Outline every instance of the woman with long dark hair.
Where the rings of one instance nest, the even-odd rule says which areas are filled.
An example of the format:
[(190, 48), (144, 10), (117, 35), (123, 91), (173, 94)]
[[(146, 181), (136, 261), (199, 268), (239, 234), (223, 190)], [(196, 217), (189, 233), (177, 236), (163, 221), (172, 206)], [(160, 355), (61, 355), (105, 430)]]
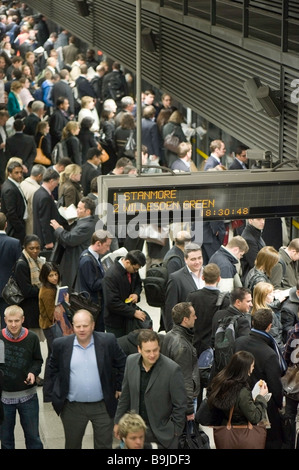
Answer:
[[(59, 321), (59, 323), (62, 333), (67, 334), (72, 333), (72, 329), (69, 323), (65, 323), (65, 318), (63, 314), (64, 307), (59, 305), (55, 305), (56, 292), (60, 282), (60, 273), (56, 264), (51, 262), (46, 262), (41, 269), (39, 277), (41, 283), (41, 287), (39, 293), (39, 309), (40, 313), (39, 318), (39, 325), (43, 330), (47, 343), (48, 353), (45, 366), (43, 390), (43, 396), (44, 402), (51, 402), (51, 391), (52, 387), (49, 375), (49, 361), (52, 350), (52, 345), (55, 338), (54, 331), (52, 327), (55, 321)], [(68, 293), (64, 296), (67, 303), (69, 299)]]
[(265, 412), (267, 408), (267, 403), (265, 396), (268, 392), (267, 384), (262, 380), (259, 392), (254, 401), (252, 395), (252, 391), (249, 386), (248, 380), (254, 368), (255, 357), (249, 352), (245, 351), (239, 351), (233, 355), (228, 365), (221, 370), (212, 380), (207, 390), (207, 401), (210, 408), (216, 408), (222, 412), (223, 418), (222, 424), (226, 424), (228, 420), (231, 408), (233, 407), (232, 424), (235, 425), (247, 424), (249, 422), (254, 425), (257, 424), (265, 418)]

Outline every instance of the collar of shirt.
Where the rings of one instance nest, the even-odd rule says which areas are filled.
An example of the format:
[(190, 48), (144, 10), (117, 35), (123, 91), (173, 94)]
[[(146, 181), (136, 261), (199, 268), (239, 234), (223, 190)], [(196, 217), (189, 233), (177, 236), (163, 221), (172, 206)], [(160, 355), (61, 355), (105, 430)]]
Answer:
[(20, 189), (20, 183), (16, 182), (13, 178), (9, 177), (8, 176), (8, 180), (10, 180), (12, 182)]
[(50, 190), (43, 184), (41, 186), (51, 195), (52, 194)]
[(88, 250), (94, 257), (96, 260), (97, 261), (99, 261), (100, 257), (99, 259), (99, 254), (93, 250), (92, 251), (91, 247), (89, 247)]
[(83, 348), (78, 341), (77, 336), (75, 336), (74, 341), (74, 346), (77, 346), (83, 349), (85, 349), (91, 347), (93, 344), (94, 346), (94, 341), (93, 334), (92, 336), (89, 343), (86, 348)]
[(211, 155), (220, 165), (221, 161), (220, 160), (215, 154), (211, 153)]
[(203, 268), (202, 267), (199, 273), (199, 276), (197, 276), (194, 272), (193, 273), (187, 265), (187, 268), (193, 279), (198, 289), (199, 289), (206, 286), (205, 285), (203, 278), (202, 280), (202, 272)]
[(5, 334), (10, 338), (16, 340), (20, 338), (24, 335), (25, 331), (25, 329), (26, 328), (22, 327), (20, 332), (17, 338), (14, 337), (11, 333), (7, 327), (5, 329)]

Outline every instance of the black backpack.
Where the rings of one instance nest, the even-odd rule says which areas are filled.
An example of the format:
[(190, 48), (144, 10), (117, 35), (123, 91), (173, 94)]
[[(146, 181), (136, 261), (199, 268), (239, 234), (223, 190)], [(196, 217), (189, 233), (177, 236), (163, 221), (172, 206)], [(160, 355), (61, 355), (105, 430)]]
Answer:
[(109, 97), (113, 99), (116, 101), (120, 101), (125, 95), (123, 83), (121, 74), (117, 72), (113, 72), (107, 84), (106, 93), (107, 95), (107, 93), (111, 96)]
[(214, 365), (216, 373), (223, 369), (229, 362), (234, 352), (235, 337), (237, 328), (237, 322), (240, 315), (232, 315), (230, 316), (226, 316), (219, 320), (217, 329), (215, 333), (214, 346)]
[(143, 282), (146, 299), (148, 305), (161, 308), (165, 306), (166, 287), (168, 280), (168, 274), (167, 265), (170, 259), (176, 257), (180, 259), (178, 255), (173, 255), (166, 260), (159, 264), (155, 264), (150, 267), (147, 272), (146, 277)]

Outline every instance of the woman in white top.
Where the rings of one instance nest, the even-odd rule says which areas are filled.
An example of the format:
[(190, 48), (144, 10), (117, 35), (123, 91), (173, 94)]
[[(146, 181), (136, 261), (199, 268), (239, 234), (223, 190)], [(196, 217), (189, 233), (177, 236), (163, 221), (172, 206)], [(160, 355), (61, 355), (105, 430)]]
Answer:
[(92, 126), (90, 130), (95, 133), (99, 133), (100, 125), (100, 123), (98, 113), (95, 107), (95, 103), (94, 98), (93, 98), (89, 96), (85, 96), (81, 98), (81, 108), (78, 114), (78, 123), (80, 124), (84, 117), (90, 117), (94, 119), (93, 125)]

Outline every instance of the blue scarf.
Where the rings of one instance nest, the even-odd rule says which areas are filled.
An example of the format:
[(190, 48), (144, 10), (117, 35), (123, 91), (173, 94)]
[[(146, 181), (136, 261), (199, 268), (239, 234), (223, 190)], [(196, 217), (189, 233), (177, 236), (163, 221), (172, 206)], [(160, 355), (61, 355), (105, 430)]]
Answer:
[(269, 334), (263, 331), (252, 328), (251, 331), (265, 336), (270, 339), (274, 349), (278, 357), (280, 367), (282, 372), (282, 377), (286, 372), (288, 367), (286, 362), (275, 339)]

